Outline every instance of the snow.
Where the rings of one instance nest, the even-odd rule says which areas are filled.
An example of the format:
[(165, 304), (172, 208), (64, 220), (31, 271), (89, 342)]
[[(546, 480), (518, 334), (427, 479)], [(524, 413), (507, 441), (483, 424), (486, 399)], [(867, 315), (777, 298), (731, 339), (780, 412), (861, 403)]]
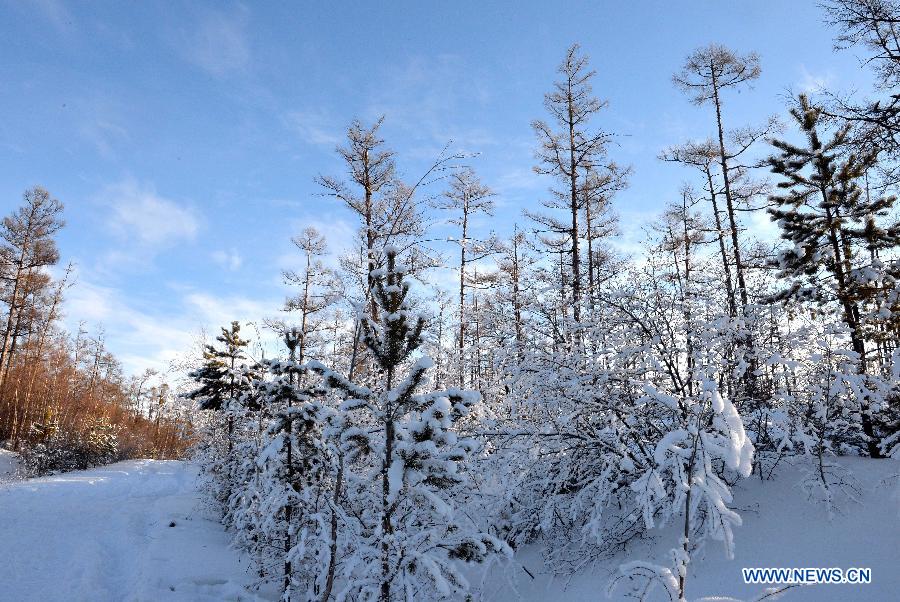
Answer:
[[(92, 601), (165, 602), (277, 599), (277, 593), (252, 591), (246, 560), (228, 546), (229, 538), (217, 521), (205, 514), (197, 489), (196, 468), (180, 461), (127, 461), (99, 469), (0, 484), (0, 514), (4, 531), (0, 535), (0, 583), (4, 584), (0, 598), (19, 602)], [(708, 596), (732, 596), (738, 599), (750, 599), (769, 586), (742, 584), (741, 567), (871, 567), (874, 582), (869, 585), (819, 585), (789, 590), (783, 600), (794, 602), (880, 601), (893, 599), (900, 588), (900, 574), (896, 569), (896, 542), (900, 540), (900, 524), (896, 502), (886, 481), (900, 472), (900, 462), (845, 457), (835, 461), (853, 472), (862, 490), (859, 504), (848, 503), (829, 523), (826, 509), (810, 503), (797, 485), (802, 470), (787, 465), (774, 480), (763, 482), (753, 477), (734, 486), (734, 505), (744, 522), (735, 532), (735, 559), (729, 561), (714, 542), (692, 555), (688, 568), (688, 601)], [(499, 602), (553, 600), (580, 602), (606, 599), (603, 593), (622, 565), (658, 568), (654, 563), (668, 565), (672, 547), (680, 541), (680, 524), (650, 531), (652, 537), (572, 578), (554, 579), (542, 572), (539, 546), (522, 548), (511, 563), (495, 563), (480, 589), (484, 599)], [(478, 589), (480, 569), (471, 566), (470, 580)], [(668, 600), (663, 586), (649, 600)], [(612, 599), (617, 600), (624, 590), (615, 589)]]
[(21, 465), (17, 454), (11, 451), (1, 448), (0, 449), (0, 482), (11, 480), (17, 478)]
[[(693, 602), (707, 596), (731, 596), (739, 600), (753, 599), (770, 585), (744, 585), (741, 575), (741, 567), (870, 567), (873, 583), (866, 585), (814, 585), (788, 590), (782, 599), (786, 602), (882, 602), (896, 599), (900, 588), (900, 573), (897, 569), (897, 543), (900, 539), (900, 519), (892, 487), (886, 481), (900, 472), (900, 461), (859, 458), (840, 458), (835, 461), (852, 471), (862, 489), (860, 504), (847, 503), (829, 522), (827, 509), (809, 502), (797, 484), (802, 476), (801, 468), (787, 466), (773, 480), (762, 482), (755, 476), (734, 486), (734, 507), (742, 517), (743, 525), (734, 529), (734, 560), (728, 560), (718, 542), (709, 542), (702, 551), (693, 553), (688, 568), (687, 599)], [(665, 528), (650, 530), (652, 538), (571, 578), (554, 578), (542, 572), (541, 549), (534, 545), (518, 551), (508, 575), (496, 566), (487, 578), (482, 594), (486, 600), (536, 602), (550, 600), (573, 602), (593, 602), (607, 599), (604, 593), (611, 580), (621, 575), (620, 565), (656, 566), (650, 563), (669, 565), (671, 550), (680, 540), (681, 524), (673, 524)], [(647, 599), (651, 602), (670, 600), (662, 587)], [(611, 599), (621, 601), (624, 590), (616, 588)], [(535, 575), (533, 580), (523, 568)]]
[(170, 601), (259, 600), (259, 596), (248, 592), (249, 577), (238, 553), (228, 548), (229, 537), (218, 523), (205, 515), (196, 486), (196, 468), (183, 462), (142, 460), (119, 463), (102, 468), (0, 485), (0, 511), (2, 531), (0, 538), (0, 581), (3, 585), (0, 599), (21, 601), (118, 601), (141, 602)]

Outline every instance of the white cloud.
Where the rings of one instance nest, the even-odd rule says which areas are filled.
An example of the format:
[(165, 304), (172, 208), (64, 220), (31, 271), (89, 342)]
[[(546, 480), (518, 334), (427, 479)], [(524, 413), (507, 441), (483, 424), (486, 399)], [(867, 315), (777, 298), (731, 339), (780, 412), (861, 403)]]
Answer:
[(184, 298), (186, 315), (196, 323), (215, 328), (226, 325), (235, 320), (243, 322), (258, 322), (264, 317), (276, 311), (281, 305), (281, 299), (259, 300), (238, 296), (221, 297), (202, 292), (190, 292)]
[(68, 291), (65, 304), (66, 314), (65, 322), (69, 332), (77, 332), (78, 322), (84, 320), (91, 331), (102, 326), (107, 346), (123, 364), (126, 372), (134, 374), (151, 367), (164, 373), (168, 368), (169, 362), (191, 348), (195, 337), (190, 324), (176, 316), (156, 315), (137, 308), (134, 303), (126, 299), (118, 289), (78, 279), (75, 285)]
[(185, 35), (181, 45), (182, 52), (187, 60), (217, 77), (221, 77), (233, 72), (240, 72), (246, 69), (250, 62), (251, 55), (246, 32), (247, 11), (243, 9), (233, 15), (211, 10), (201, 16), (195, 30)]
[(753, 236), (762, 242), (771, 243), (775, 243), (781, 240), (781, 232), (780, 228), (776, 222), (772, 220), (770, 215), (765, 211), (754, 211), (750, 212), (748, 229)]
[[(194, 349), (202, 332), (216, 334), (220, 327), (228, 325), (232, 320), (255, 323), (260, 329), (259, 333), (263, 345), (275, 348), (275, 336), (261, 329), (262, 318), (273, 313), (280, 307), (281, 299), (253, 299), (241, 296), (217, 297), (205, 292), (191, 291), (185, 293), (172, 304), (161, 310), (157, 304), (143, 303), (138, 299), (131, 298), (121, 289), (79, 279), (66, 295), (64, 324), (69, 332), (76, 332), (82, 320), (92, 333), (102, 326), (107, 347), (122, 363), (127, 373), (136, 374), (150, 367), (164, 373), (168, 371), (172, 361), (183, 357)], [(252, 339), (257, 339), (257, 332), (246, 333)]]
[(109, 207), (110, 213), (108, 222), (113, 231), (123, 238), (140, 244), (147, 251), (159, 250), (184, 241), (194, 240), (201, 226), (201, 221), (194, 209), (182, 203), (178, 203), (160, 196), (151, 187), (143, 186), (131, 180), (126, 181), (107, 187), (100, 195), (101, 202)]
[(419, 145), (408, 148), (404, 155), (430, 159), (435, 157), (447, 142), (452, 141), (452, 150), (462, 149), (468, 152), (482, 151), (487, 146), (495, 145), (499, 142), (486, 123), (460, 126), (459, 113), (473, 107), (485, 107), (492, 101), (489, 83), (476, 66), (465, 64), (458, 55), (443, 54), (436, 57), (413, 56), (401, 64), (388, 66), (377, 80), (380, 85), (369, 92), (370, 103), (365, 113), (368, 121), (384, 115), (390, 127), (403, 129), (417, 141)]
[(524, 166), (522, 167), (514, 167), (503, 172), (495, 180), (493, 186), (496, 191), (501, 194), (508, 194), (519, 191), (526, 191), (545, 190), (555, 182), (551, 178), (535, 173), (533, 169)]
[(233, 271), (239, 270), (243, 263), (243, 259), (235, 247), (227, 250), (220, 250), (216, 251), (211, 254), (212, 260), (224, 268)]

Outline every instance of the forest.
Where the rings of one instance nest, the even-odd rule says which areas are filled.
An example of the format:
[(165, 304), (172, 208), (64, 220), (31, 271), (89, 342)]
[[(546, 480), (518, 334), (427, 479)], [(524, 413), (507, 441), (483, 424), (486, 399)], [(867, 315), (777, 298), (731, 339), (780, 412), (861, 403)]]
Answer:
[[(540, 571), (564, 581), (618, 555), (629, 559), (604, 586), (611, 599), (694, 601), (689, 566), (712, 554), (730, 558), (741, 541), (742, 514), (732, 495), (741, 482), (794, 478), (808, 504), (832, 516), (850, 512), (862, 489), (844, 457), (888, 464), (900, 459), (900, 140), (900, 6), (893, 0), (827, 0), (820, 9), (837, 49), (862, 52), (877, 84), (863, 96), (826, 89), (792, 95), (762, 123), (732, 122), (729, 105), (767, 75), (759, 55), (712, 42), (683, 57), (670, 82), (707, 126), (658, 153), (660, 167), (681, 169), (685, 184), (646, 226), (639, 252), (625, 253), (614, 242), (621, 233), (616, 198), (638, 178), (653, 178), (616, 159), (621, 132), (606, 129), (607, 100), (595, 84), (599, 64), (576, 43), (560, 49), (558, 70), (547, 74), (544, 110), (532, 123), (534, 171), (547, 188), (508, 230), (491, 220), (501, 196), (478, 172), (479, 155), (446, 146), (420, 174), (401, 170), (406, 153), (382, 134), (386, 119), (351, 120), (334, 151), (343, 169), (316, 177), (317, 203), (340, 205), (355, 216), (354, 251), (336, 254), (321, 231), (306, 226), (291, 239), (298, 266), (281, 274), (292, 293), (266, 318), (262, 334), (237, 319), (198, 341), (177, 377), (150, 370), (129, 376), (105, 345), (103, 332), (66, 332), (59, 321), (72, 270), (62, 269), (54, 238), (64, 224), (63, 204), (41, 187), (30, 188), (0, 227), (0, 441), (21, 455), (31, 475), (86, 468), (132, 458), (185, 459), (198, 464), (204, 501), (251, 566), (257, 588), (275, 587), (282, 600), (485, 600), (482, 570), (523, 571), (515, 560), (522, 550), (539, 548)], [(668, 525), (665, 557), (634, 556), (634, 546)], [(760, 590), (755, 600), (790, 599), (790, 584)], [(453, 229), (453, 236), (434, 238), (436, 222)], [(763, 220), (777, 233), (772, 238), (753, 226)]]
[(0, 299), (3, 305), (0, 351), (0, 438), (13, 452), (21, 452), (28, 473), (38, 475), (55, 470), (82, 469), (130, 458), (179, 456), (185, 449), (189, 436), (189, 418), (170, 403), (172, 396), (165, 382), (152, 382), (153, 372), (127, 378), (117, 360), (105, 347), (102, 331), (92, 336), (81, 324), (74, 336), (60, 326), (64, 293), (74, 283), (70, 280), (72, 264), (59, 273), (60, 256), (54, 237), (64, 225), (63, 204), (39, 186), (25, 191), (20, 207), (4, 218), (0, 227)]
[[(571, 575), (665, 522), (681, 525), (667, 565), (642, 559), (624, 565), (610, 592), (642, 598), (656, 585), (672, 600), (684, 600), (690, 590), (686, 567), (705, 540), (717, 540), (729, 556), (740, 516), (730, 504), (737, 480), (777, 478), (779, 465), (800, 460), (807, 469), (800, 485), (812, 502), (833, 511), (855, 495), (853, 479), (833, 458), (849, 454), (879, 459), (898, 452), (900, 381), (900, 225), (896, 208), (900, 50), (894, 30), (899, 8), (882, 2), (848, 0), (830, 4), (825, 14), (839, 30), (837, 44), (865, 47), (880, 81), (872, 102), (850, 105), (837, 94), (797, 95), (788, 106), (792, 123), (729, 123), (729, 100), (763, 75), (759, 57), (712, 43), (688, 55), (671, 82), (708, 116), (708, 136), (665, 149), (659, 159), (684, 166), (688, 182), (652, 225), (642, 254), (625, 258), (608, 244), (617, 231), (615, 198), (637, 174), (615, 160), (611, 133), (601, 127), (605, 102), (591, 86), (596, 71), (577, 44), (566, 50), (544, 100), (546, 114), (534, 121), (536, 170), (552, 187), (552, 196), (505, 235), (473, 227), (493, 211), (495, 193), (477, 175), (473, 158), (445, 152), (417, 181), (401, 181), (395, 162), (403, 155), (379, 135), (380, 123), (352, 122), (338, 151), (346, 171), (317, 178), (322, 192), (358, 215), (358, 253), (340, 257), (340, 270), (326, 268), (327, 241), (312, 227), (293, 238), (305, 267), (283, 274), (296, 291), (270, 325), (284, 340), (279, 357), (250, 363), (239, 323), (233, 323), (205, 347), (204, 362), (190, 374), (198, 385), (187, 396), (207, 411), (198, 449), (210, 491), (238, 545), (255, 559), (262, 579), (282, 579), (284, 596), (291, 599), (434, 599), (466, 597), (465, 563), (500, 562), (522, 546), (541, 540), (546, 570)], [(430, 219), (444, 219), (456, 228), (455, 252), (440, 257), (425, 243)], [(780, 232), (780, 241), (756, 240), (745, 224), (753, 213), (765, 213)], [(451, 265), (457, 278), (450, 290), (427, 288), (429, 269)]]

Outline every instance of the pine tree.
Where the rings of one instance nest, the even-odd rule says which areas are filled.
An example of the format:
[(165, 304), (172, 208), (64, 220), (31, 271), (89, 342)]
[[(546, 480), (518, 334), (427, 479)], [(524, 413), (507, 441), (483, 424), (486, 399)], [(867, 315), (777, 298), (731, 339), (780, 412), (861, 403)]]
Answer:
[[(229, 502), (234, 486), (234, 472), (240, 459), (235, 457), (237, 438), (235, 429), (243, 409), (239, 404), (246, 400), (253, 409), (259, 409), (253, 397), (248, 395), (252, 390), (251, 383), (258, 378), (253, 368), (248, 365), (244, 349), (250, 342), (240, 337), (240, 324), (235, 320), (229, 328), (221, 328), (221, 334), (215, 340), (223, 345), (219, 348), (212, 344), (205, 344), (202, 365), (187, 375), (197, 383), (197, 388), (184, 394), (183, 398), (196, 402), (201, 410), (213, 411), (217, 414), (212, 420), (213, 433), (205, 440), (205, 446), (202, 451), (209, 456), (202, 460), (209, 463), (209, 470), (213, 476), (214, 496), (227, 516)], [(225, 432), (221, 433), (221, 416), (224, 416)]]
[[(425, 356), (413, 361), (411, 357), (421, 345), (426, 321), (409, 307), (410, 284), (404, 277), (410, 269), (397, 264), (397, 249), (388, 246), (384, 251), (387, 262), (386, 269), (374, 272), (372, 297), (379, 306), (380, 325), (367, 316), (361, 316), (364, 343), (377, 363), (383, 380), (373, 388), (362, 387), (318, 363), (309, 365), (323, 375), (325, 383), (347, 397), (340, 409), (346, 420), (339, 438), (353, 449), (354, 462), (348, 466), (347, 502), (353, 506), (347, 512), (356, 517), (359, 527), (347, 544), (351, 546), (343, 565), (348, 586), (365, 600), (378, 597), (384, 602), (396, 599), (428, 599), (464, 594), (468, 584), (453, 564), (457, 561), (481, 561), (494, 552), (509, 552), (505, 544), (475, 529), (470, 520), (453, 509), (454, 492), (465, 489), (467, 480), (460, 468), (476, 447), (472, 441), (457, 437), (452, 425), (466, 415), (478, 399), (477, 393), (455, 389), (422, 394), (416, 392), (424, 383), (432, 361)], [(404, 367), (409, 366), (405, 379), (398, 379)]]
[(329, 458), (324, 428), (335, 412), (316, 399), (326, 394), (324, 388), (313, 382), (309, 368), (298, 361), (298, 350), (303, 335), (298, 327), (285, 332), (284, 341), (289, 351), (288, 360), (268, 360), (263, 363), (270, 378), (256, 381), (252, 395), (271, 418), (262, 436), (263, 441), (253, 463), (259, 474), (255, 486), (259, 504), (250, 506), (248, 520), (256, 537), (249, 540), (262, 564), (261, 571), (275, 572), (266, 565), (266, 555), (272, 555), (280, 561), (271, 564), (283, 566), (282, 600), (289, 602), (294, 593), (304, 595), (301, 599), (313, 600), (325, 581), (329, 541), (325, 530), (330, 518), (324, 512)]
[[(800, 95), (797, 106), (790, 111), (805, 136), (807, 145), (800, 147), (778, 139), (771, 143), (781, 152), (769, 160), (773, 172), (786, 178), (777, 186), (784, 193), (770, 197), (774, 205), (768, 211), (782, 230), (782, 237), (793, 245), (782, 253), (776, 262), (782, 277), (789, 279), (793, 285), (777, 297), (781, 299), (794, 298), (838, 305), (854, 351), (858, 357), (858, 373), (865, 376), (870, 365), (864, 332), (866, 289), (870, 284), (894, 276), (884, 273), (884, 264), (875, 259), (875, 253), (900, 246), (900, 220), (879, 225), (877, 218), (886, 216), (895, 204), (896, 197), (865, 198), (857, 182), (876, 159), (874, 154), (863, 156), (852, 154), (842, 156), (851, 125), (843, 125), (825, 142), (819, 137), (819, 129), (822, 124), (822, 109), (811, 104), (805, 95)], [(881, 456), (873, 422), (873, 409), (865, 399), (862, 404), (862, 427), (868, 439), (867, 448), (872, 458)]]
[(229, 329), (223, 328), (215, 340), (224, 346), (219, 348), (212, 344), (204, 345), (203, 364), (187, 375), (199, 384), (197, 388), (184, 395), (184, 397), (197, 402), (201, 410), (225, 410), (230, 401), (238, 399), (247, 387), (241, 383), (236, 371), (247, 358), (244, 349), (250, 342), (240, 337), (240, 323), (233, 320)]

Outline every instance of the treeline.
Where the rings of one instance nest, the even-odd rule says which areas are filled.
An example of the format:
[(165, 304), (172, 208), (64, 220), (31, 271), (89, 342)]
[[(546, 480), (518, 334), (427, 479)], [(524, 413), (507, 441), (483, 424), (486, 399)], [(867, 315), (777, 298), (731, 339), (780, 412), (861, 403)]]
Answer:
[[(893, 33), (900, 6), (881, 0), (837, 0), (825, 12), (840, 30), (839, 41), (871, 51), (883, 99), (853, 105), (836, 94), (798, 95), (789, 107), (793, 130), (770, 118), (760, 125), (730, 123), (729, 100), (763, 75), (759, 57), (714, 44), (692, 52), (672, 80), (708, 118), (708, 128), (660, 153), (661, 161), (682, 165), (695, 179), (673, 195), (649, 229), (640, 253), (628, 257), (616, 251), (615, 195), (638, 175), (612, 159), (611, 134), (597, 125), (606, 105), (593, 91), (594, 71), (577, 45), (567, 50), (545, 104), (548, 118), (535, 121), (536, 166), (553, 187), (546, 199), (503, 236), (479, 228), (494, 211), (494, 194), (462, 156), (442, 155), (416, 183), (404, 182), (379, 126), (353, 122), (338, 153), (347, 168), (342, 176), (321, 176), (317, 183), (358, 217), (358, 251), (341, 257), (339, 270), (326, 267), (327, 241), (311, 227), (296, 238), (302, 268), (284, 274), (297, 291), (270, 325), (284, 337), (284, 357), (258, 363), (248, 360), (238, 323), (225, 327), (191, 374), (197, 387), (187, 395), (207, 411), (198, 453), (212, 498), (238, 543), (255, 559), (262, 580), (279, 580), (286, 600), (466, 599), (480, 595), (477, 570), (462, 565), (508, 558), (525, 544), (540, 543), (546, 571), (565, 576), (587, 569), (662, 524), (677, 522), (680, 534), (666, 558), (628, 562), (610, 585), (616, 595), (645, 599), (656, 585), (672, 600), (687, 600), (689, 562), (713, 539), (731, 556), (740, 515), (732, 508), (732, 486), (743, 478), (772, 479), (788, 461), (806, 468), (800, 487), (831, 513), (855, 495), (855, 480), (833, 457), (844, 454), (883, 458), (900, 451), (900, 218), (895, 195), (900, 154), (900, 47)], [(779, 242), (758, 239), (747, 226), (756, 215), (768, 217), (782, 236)], [(429, 269), (452, 266), (457, 278), (452, 291), (427, 286)], [(453, 228), (446, 257), (427, 244), (439, 220)]]
[(152, 388), (147, 385), (154, 373), (128, 379), (116, 359), (105, 347), (102, 335), (92, 337), (81, 328), (72, 336), (60, 327), (65, 291), (72, 284), (72, 265), (56, 279), (50, 270), (58, 264), (60, 257), (54, 237), (63, 226), (63, 205), (45, 190), (37, 186), (24, 192), (22, 205), (3, 219), (0, 229), (0, 306), (3, 310), (0, 334), (0, 441), (21, 454), (30, 473), (83, 468), (129, 458), (147, 457), (164, 458), (178, 457), (185, 449), (190, 426), (185, 416), (163, 415), (174, 400), (163, 382)]

